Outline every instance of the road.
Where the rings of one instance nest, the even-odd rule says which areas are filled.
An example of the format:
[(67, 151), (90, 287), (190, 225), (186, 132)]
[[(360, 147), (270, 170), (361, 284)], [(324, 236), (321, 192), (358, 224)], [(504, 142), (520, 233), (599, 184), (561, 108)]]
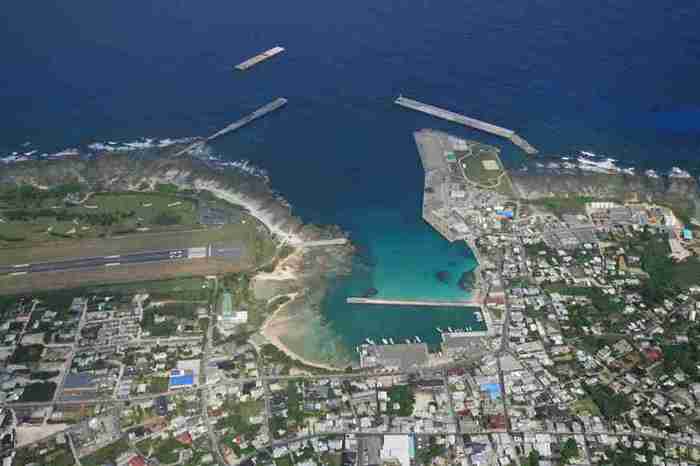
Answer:
[(216, 457), (219, 464), (224, 465), (227, 463), (219, 447), (219, 440), (215, 431), (215, 426), (209, 416), (208, 408), (210, 397), (209, 385), (207, 385), (207, 371), (209, 362), (211, 358), (214, 334), (213, 330), (216, 325), (216, 304), (218, 296), (219, 282), (216, 278), (209, 306), (209, 322), (207, 328), (207, 334), (204, 343), (200, 365), (199, 382), (202, 387), (200, 395), (201, 411), (201, 415), (206, 425), (211, 450)]
[(22, 275), (30, 273), (47, 272), (54, 272), (97, 268), (102, 267), (111, 267), (123, 265), (170, 261), (179, 260), (188, 258), (188, 249), (169, 249), (165, 250), (150, 251), (118, 255), (69, 259), (47, 262), (21, 264), (7, 265), (0, 266), (0, 275), (6, 274), (13, 275)]
[(300, 244), (299, 246), (304, 248), (313, 247), (333, 246), (349, 244), (349, 240), (346, 238), (337, 238), (335, 239), (325, 240), (307, 241)]

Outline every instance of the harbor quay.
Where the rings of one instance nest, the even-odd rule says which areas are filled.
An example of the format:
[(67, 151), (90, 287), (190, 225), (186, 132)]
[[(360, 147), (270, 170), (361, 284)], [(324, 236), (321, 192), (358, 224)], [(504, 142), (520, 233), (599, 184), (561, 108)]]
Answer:
[(430, 306), (457, 307), (479, 307), (481, 303), (478, 295), (466, 301), (441, 301), (419, 300), (409, 300), (387, 299), (376, 298), (354, 297), (349, 297), (345, 299), (348, 304), (366, 304), (385, 305), (408, 306), (421, 306), (426, 307)]

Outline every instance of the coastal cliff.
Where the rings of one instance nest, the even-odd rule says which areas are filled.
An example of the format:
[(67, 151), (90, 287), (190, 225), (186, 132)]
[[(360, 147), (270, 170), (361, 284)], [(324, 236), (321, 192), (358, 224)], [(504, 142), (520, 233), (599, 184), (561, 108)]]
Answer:
[(154, 190), (158, 184), (173, 184), (181, 190), (206, 191), (216, 197), (244, 208), (264, 225), (280, 246), (287, 245), (292, 247), (289, 255), (256, 271), (250, 286), (255, 299), (269, 303), (286, 295), (290, 301), (267, 319), (262, 333), (265, 339), (292, 357), (307, 364), (325, 368), (344, 367), (350, 362), (349, 355), (330, 347), (337, 338), (325, 324), (320, 309), (331, 279), (349, 273), (354, 249), (351, 244), (328, 247), (303, 248), (304, 242), (342, 237), (345, 233), (335, 226), (320, 226), (305, 224), (292, 214), (291, 206), (286, 200), (272, 190), (266, 177), (207, 159), (192, 157), (171, 157), (171, 148), (157, 153), (121, 152), (108, 152), (87, 156), (77, 156), (55, 160), (38, 160), (4, 165), (0, 173), (0, 189), (26, 184), (42, 189), (68, 183), (81, 183), (86, 191), (141, 191), (148, 192)]
[(530, 169), (510, 171), (510, 175), (516, 197), (525, 200), (538, 200), (555, 197), (588, 197), (596, 199), (635, 200), (639, 202), (652, 202), (668, 205), (691, 217), (700, 215), (700, 188), (695, 178), (687, 177), (660, 176), (656, 177), (618, 173), (612, 174), (592, 172), (585, 170), (537, 170)]

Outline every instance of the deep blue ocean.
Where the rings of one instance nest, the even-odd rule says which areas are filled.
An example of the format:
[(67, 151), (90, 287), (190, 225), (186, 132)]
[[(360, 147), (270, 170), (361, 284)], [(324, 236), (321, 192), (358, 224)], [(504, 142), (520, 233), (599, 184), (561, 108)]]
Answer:
[[(427, 126), (501, 146), (508, 164), (518, 164), (522, 155), (503, 141), (394, 106), (392, 101), (399, 93), (514, 129), (546, 155), (568, 155), (584, 149), (650, 167), (667, 168), (675, 164), (698, 173), (700, 156), (700, 8), (697, 1), (643, 2), (630, 0), (573, 2), (555, 0), (443, 1), (430, 0), (258, 2), (127, 0), (115, 2), (12, 0), (3, 3), (0, 25), (0, 156), (19, 149), (24, 142), (46, 151), (98, 141), (206, 135), (276, 97), (288, 97), (289, 106), (217, 142), (216, 151), (233, 159), (246, 158), (269, 170), (274, 187), (290, 200), (296, 213), (309, 222), (336, 223), (350, 231), (364, 258), (354, 277), (336, 283), (325, 305), (325, 314), (350, 346), (367, 336), (381, 335), (380, 323), (348, 316), (354, 311), (343, 304), (344, 297), (374, 285), (383, 296), (459, 298), (463, 292), (455, 285), (459, 274), (475, 265), (463, 245), (448, 245), (419, 219), (422, 173), (411, 132)], [(288, 48), (285, 53), (244, 73), (231, 71), (233, 65), (276, 44)], [(407, 324), (406, 334), (415, 335), (433, 328), (430, 315)], [(436, 282), (434, 274), (447, 268), (454, 282), (447, 285)]]

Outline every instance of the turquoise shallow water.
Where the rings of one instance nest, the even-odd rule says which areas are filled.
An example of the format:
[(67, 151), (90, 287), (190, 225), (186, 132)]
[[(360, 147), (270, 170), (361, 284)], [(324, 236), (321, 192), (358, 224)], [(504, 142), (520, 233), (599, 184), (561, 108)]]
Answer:
[[(346, 298), (350, 296), (363, 296), (371, 287), (376, 289), (378, 298), (417, 300), (463, 301), (471, 295), (459, 287), (458, 281), (463, 272), (472, 272), (477, 263), (468, 247), (462, 242), (449, 243), (420, 219), (420, 211), (413, 206), (407, 204), (404, 209), (367, 209), (362, 216), (363, 229), (353, 229), (352, 240), (358, 247), (351, 276), (335, 279), (322, 304), (322, 319), (326, 330), (335, 335), (346, 348), (353, 348), (369, 337), (378, 343), (384, 338), (393, 338), (396, 343), (417, 336), (435, 350), (441, 340), (435, 327), (470, 328), (483, 331), (486, 327), (475, 319), (474, 308), (371, 305), (346, 304)], [(436, 274), (441, 271), (449, 272), (448, 284), (438, 280)], [(356, 211), (352, 218), (360, 218)]]
[[(369, 213), (364, 219), (372, 234), (356, 235), (352, 238), (359, 244), (357, 276), (354, 280), (349, 280), (346, 291), (360, 297), (370, 288), (374, 288), (378, 291), (375, 297), (412, 300), (433, 300), (456, 301), (469, 299), (470, 293), (459, 287), (458, 282), (463, 273), (472, 271), (476, 265), (473, 254), (463, 242), (448, 243), (419, 218), (402, 221), (402, 213), (395, 210), (382, 210)], [(437, 279), (438, 272), (447, 272), (441, 281)], [(364, 275), (362, 269), (363, 265), (366, 269)]]

